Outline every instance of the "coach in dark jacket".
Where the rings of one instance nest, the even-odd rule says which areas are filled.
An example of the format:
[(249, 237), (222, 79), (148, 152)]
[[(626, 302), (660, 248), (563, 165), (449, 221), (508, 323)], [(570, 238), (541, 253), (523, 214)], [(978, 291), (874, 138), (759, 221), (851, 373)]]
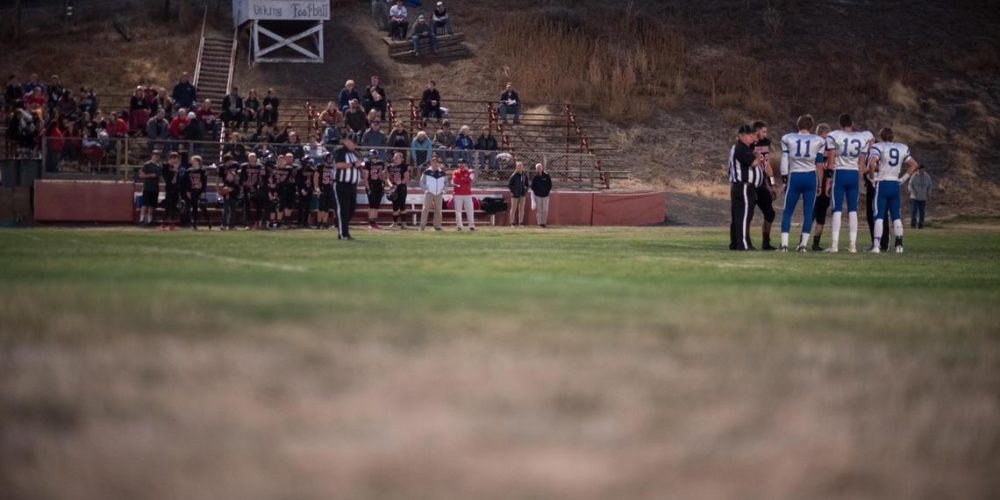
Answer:
[(544, 228), (547, 226), (547, 219), (549, 208), (549, 196), (552, 189), (552, 184), (551, 177), (544, 170), (544, 166), (539, 162), (535, 167), (536, 172), (531, 181), (531, 189), (533, 197), (533, 202), (536, 213), (536, 220), (538, 225)]

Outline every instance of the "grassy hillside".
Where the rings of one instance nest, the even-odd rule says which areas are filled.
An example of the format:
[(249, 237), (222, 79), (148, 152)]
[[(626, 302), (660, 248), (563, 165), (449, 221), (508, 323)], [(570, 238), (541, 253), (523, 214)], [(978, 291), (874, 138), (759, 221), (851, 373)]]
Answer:
[(632, 229), (485, 230), (480, 233), (361, 232), (357, 242), (338, 242), (327, 232), (225, 233), (164, 233), (127, 230), (0, 230), (0, 478), (8, 498), (329, 498), (331, 491), (348, 498), (662, 498), (665, 490), (681, 498), (996, 498), (1000, 451), (1000, 335), (993, 310), (1000, 297), (1000, 276), (995, 265), (1000, 235), (995, 225), (964, 224), (907, 235), (908, 253), (902, 255), (738, 254), (726, 251), (724, 230)]

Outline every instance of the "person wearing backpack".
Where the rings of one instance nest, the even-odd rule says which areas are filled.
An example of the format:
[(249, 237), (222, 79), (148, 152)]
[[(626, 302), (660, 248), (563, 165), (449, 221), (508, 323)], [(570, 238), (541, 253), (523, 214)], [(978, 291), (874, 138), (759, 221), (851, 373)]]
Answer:
[(524, 163), (518, 160), (515, 164), (515, 170), (508, 180), (508, 187), (511, 193), (512, 198), (509, 213), (509, 221), (511, 227), (524, 225), (524, 219), (525, 203), (530, 185), (527, 173), (524, 170)]

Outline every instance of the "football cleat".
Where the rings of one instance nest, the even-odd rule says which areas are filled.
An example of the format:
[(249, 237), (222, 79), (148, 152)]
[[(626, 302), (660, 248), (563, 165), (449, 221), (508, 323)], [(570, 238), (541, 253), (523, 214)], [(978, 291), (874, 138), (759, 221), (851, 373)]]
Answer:
[(830, 247), (823, 251), (826, 253), (837, 253), (839, 252), (838, 248), (834, 247)]
[(779, 252), (786, 253), (788, 252), (788, 247), (784, 245), (781, 245), (778, 249), (777, 251)]
[(797, 252), (802, 253), (807, 253), (808, 251), (808, 249), (806, 245), (799, 245), (796, 250)]
[(854, 254), (857, 253), (857, 249), (855, 245), (850, 245), (848, 248), (848, 253)]
[(880, 252), (880, 250), (878, 246), (874, 246), (868, 250), (869, 253), (874, 254), (879, 254)]
[(895, 253), (899, 253), (899, 254), (903, 253), (903, 247), (902, 245), (899, 245), (895, 246)]

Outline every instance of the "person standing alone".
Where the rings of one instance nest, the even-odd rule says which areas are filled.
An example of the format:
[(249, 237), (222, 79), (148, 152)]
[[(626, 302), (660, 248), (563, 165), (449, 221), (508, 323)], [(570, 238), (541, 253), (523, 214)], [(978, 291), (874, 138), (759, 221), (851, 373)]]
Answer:
[(544, 171), (544, 167), (542, 163), (538, 163), (534, 166), (536, 172), (531, 181), (531, 187), (533, 204), (536, 211), (536, 221), (539, 226), (543, 228), (547, 228), (547, 220), (549, 209), (550, 194), (552, 189), (552, 181), (550, 176)]
[(911, 201), (911, 228), (923, 228), (925, 219), (926, 204), (933, 185), (932, 179), (926, 172), (924, 165), (919, 165), (917, 171), (910, 179), (908, 185)]

